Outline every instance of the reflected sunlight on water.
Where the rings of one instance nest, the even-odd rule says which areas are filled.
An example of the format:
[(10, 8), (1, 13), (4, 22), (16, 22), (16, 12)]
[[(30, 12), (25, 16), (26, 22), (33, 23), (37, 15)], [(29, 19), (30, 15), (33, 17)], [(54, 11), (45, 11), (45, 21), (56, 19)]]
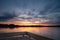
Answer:
[(0, 33), (5, 32), (5, 33), (10, 32), (20, 32), (25, 31), (35, 33), (44, 32), (42, 31), (47, 31), (47, 27), (39, 27), (41, 28), (37, 27), (20, 27), (18, 28), (12, 28), (14, 29), (6, 28), (0, 28)]
[(59, 36), (60, 38), (59, 34), (60, 36), (60, 27), (19, 27), (17, 28), (0, 28), (0, 33), (4, 33), (15, 32), (25, 32), (25, 31), (33, 33), (47, 37), (52, 38), (58, 40), (60, 40)]

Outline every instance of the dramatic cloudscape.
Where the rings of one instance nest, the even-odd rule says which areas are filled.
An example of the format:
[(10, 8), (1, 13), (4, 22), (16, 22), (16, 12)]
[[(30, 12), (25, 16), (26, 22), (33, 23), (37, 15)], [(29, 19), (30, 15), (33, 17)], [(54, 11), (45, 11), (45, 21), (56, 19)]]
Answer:
[(31, 23), (31, 22), (35, 23), (44, 24), (60, 24), (60, 0), (0, 0), (0, 23), (9, 23), (7, 24), (11, 23), (15, 24), (19, 24), (23, 22)]

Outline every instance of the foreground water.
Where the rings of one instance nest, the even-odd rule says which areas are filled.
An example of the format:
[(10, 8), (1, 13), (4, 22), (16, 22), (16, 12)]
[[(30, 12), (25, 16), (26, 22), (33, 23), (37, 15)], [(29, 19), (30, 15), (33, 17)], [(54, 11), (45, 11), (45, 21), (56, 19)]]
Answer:
[(26, 31), (29, 32), (43, 36), (51, 38), (55, 40), (60, 40), (60, 27), (19, 27), (17, 28), (0, 28), (0, 33), (5, 33), (18, 32), (22, 32)]

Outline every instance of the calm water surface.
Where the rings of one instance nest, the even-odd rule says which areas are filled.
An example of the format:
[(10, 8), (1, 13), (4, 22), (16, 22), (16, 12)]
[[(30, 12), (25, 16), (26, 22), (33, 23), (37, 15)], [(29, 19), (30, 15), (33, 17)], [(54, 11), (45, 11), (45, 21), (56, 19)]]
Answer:
[(15, 32), (24, 32), (25, 31), (37, 34), (43, 36), (51, 38), (55, 40), (60, 40), (60, 27), (20, 27), (18, 28), (0, 28), (0, 33), (4, 33)]

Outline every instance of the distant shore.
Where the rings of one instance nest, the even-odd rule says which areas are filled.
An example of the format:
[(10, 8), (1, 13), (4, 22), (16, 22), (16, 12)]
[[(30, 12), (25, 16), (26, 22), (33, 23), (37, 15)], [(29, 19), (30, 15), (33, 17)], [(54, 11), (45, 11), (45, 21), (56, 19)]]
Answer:
[(20, 27), (60, 27), (60, 25), (53, 25), (49, 26), (39, 25), (20, 25), (8, 24), (10, 25), (6, 24), (0, 24), (0, 28), (9, 28)]

